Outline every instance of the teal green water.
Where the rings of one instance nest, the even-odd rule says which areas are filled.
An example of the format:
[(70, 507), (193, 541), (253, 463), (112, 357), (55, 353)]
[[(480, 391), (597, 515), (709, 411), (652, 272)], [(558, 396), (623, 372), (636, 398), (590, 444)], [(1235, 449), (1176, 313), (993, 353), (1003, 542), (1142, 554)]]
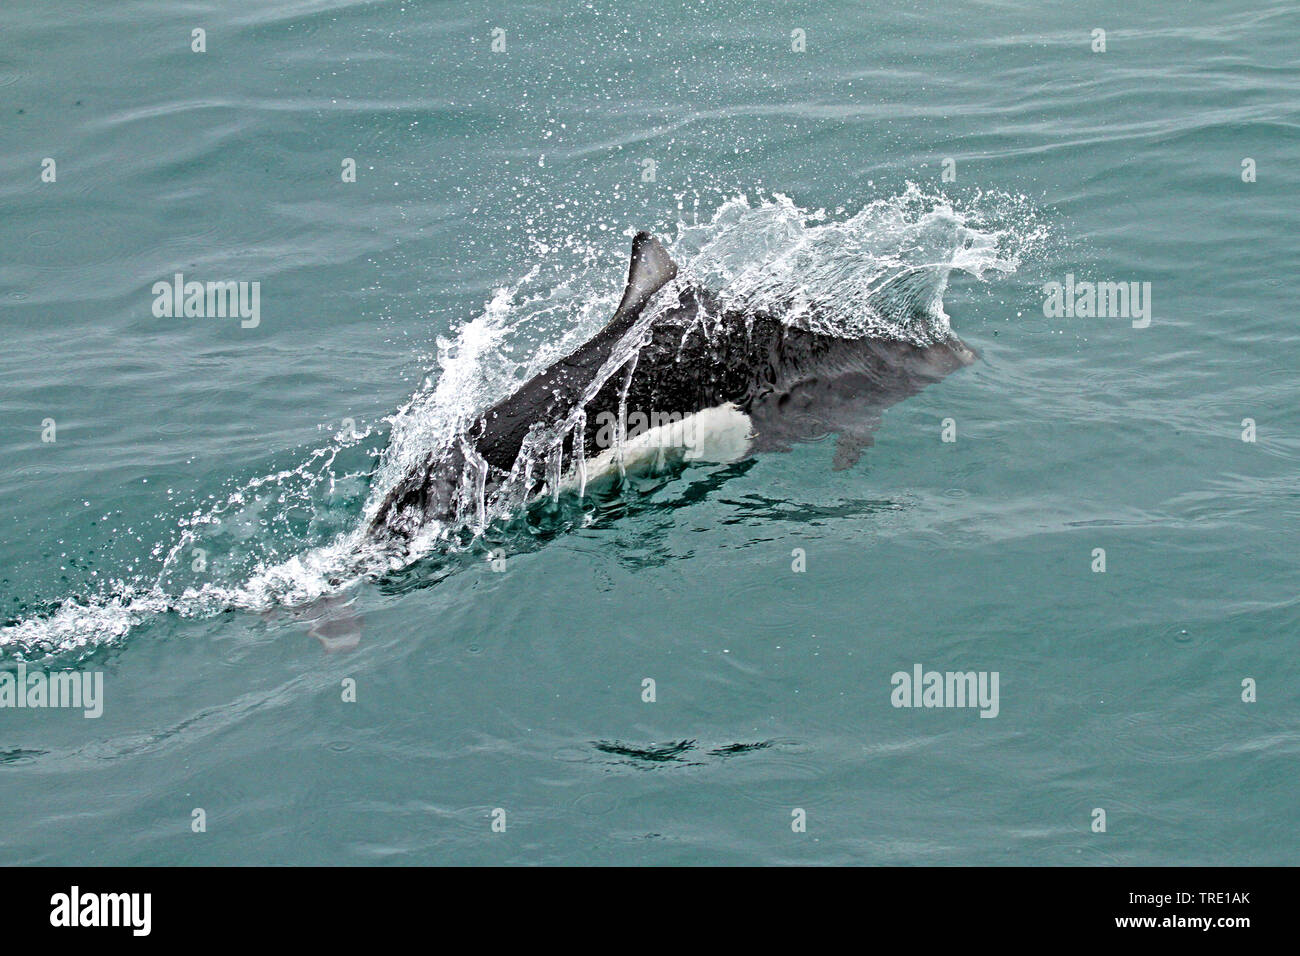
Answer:
[[(0, 709), (0, 860), (6, 863), (1296, 864), (1298, 851), (1300, 423), (1294, 271), (1300, 252), (1295, 176), (1300, 154), (1300, 11), (1289, 3), (544, 3), (240, 2), (212, 5), (9, 2), (0, 13), (0, 582), (2, 666), (103, 674), (103, 717), (56, 709)], [(981, 361), (889, 411), (858, 466), (832, 472), (829, 441), (727, 467), (698, 465), (614, 501), (575, 504), (560, 528), (497, 527), (462, 550), (357, 580), (342, 573), (390, 432), (415, 437), (449, 411), (482, 407), (524, 372), (594, 333), (618, 296), (632, 227), (656, 229), (680, 257), (730, 275), (768, 275), (774, 258), (817, 277), (936, 262), (944, 314)], [(891, 675), (913, 668), (999, 673), (999, 714), (891, 706)], [(193, 279), (260, 282), (260, 320), (155, 317), (152, 284), (180, 272)], [(1043, 284), (1079, 280), (1150, 283), (1151, 319), (1045, 316)], [(808, 289), (849, 313), (861, 303), (830, 282)]]

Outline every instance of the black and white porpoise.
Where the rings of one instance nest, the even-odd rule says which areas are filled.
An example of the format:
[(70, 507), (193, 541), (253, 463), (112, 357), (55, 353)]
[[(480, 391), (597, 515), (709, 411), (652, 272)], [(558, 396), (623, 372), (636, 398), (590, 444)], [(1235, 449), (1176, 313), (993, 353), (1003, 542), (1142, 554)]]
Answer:
[(655, 295), (677, 276), (677, 266), (657, 239), (643, 231), (634, 237), (627, 287), (611, 320), (599, 333), (484, 413), (451, 446), (434, 450), (401, 477), (380, 503), (369, 523), (371, 534), (406, 539), (429, 521), (452, 521), (459, 509), (467, 464), (480, 470), (479, 488), (491, 489), (508, 480), (519, 481), (518, 463), (531, 433), (567, 420), (571, 426), (553, 440), (572, 470), (530, 468), (527, 494), (558, 493), (581, 473), (582, 481), (664, 460), (665, 447), (695, 461), (728, 462), (759, 452), (788, 450), (793, 443), (838, 436), (833, 465), (838, 470), (855, 464), (881, 421), (881, 411), (975, 360), (975, 354), (953, 334), (925, 346), (882, 338), (844, 338), (794, 327), (770, 311), (727, 311), (716, 293), (694, 285), (679, 286), (676, 304), (664, 303), (616, 372), (607, 365)]

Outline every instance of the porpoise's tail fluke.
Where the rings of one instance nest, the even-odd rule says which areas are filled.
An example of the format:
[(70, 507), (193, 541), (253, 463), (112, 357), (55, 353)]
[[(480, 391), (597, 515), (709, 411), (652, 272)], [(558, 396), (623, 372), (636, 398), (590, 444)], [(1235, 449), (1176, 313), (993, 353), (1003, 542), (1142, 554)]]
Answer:
[(634, 237), (627, 285), (617, 312), (624, 315), (638, 313), (653, 295), (677, 275), (677, 266), (659, 241), (649, 233), (641, 231)]

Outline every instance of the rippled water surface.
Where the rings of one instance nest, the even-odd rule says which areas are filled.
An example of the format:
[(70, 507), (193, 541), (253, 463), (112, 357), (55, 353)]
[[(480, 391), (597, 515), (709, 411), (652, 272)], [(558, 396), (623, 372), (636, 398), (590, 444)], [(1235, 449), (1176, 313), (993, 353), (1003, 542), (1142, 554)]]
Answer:
[[(1292, 3), (685, 3), (234, 2), (202, 7), (15, 0), (0, 10), (0, 670), (103, 675), (103, 713), (0, 707), (0, 861), (8, 863), (435, 863), (1292, 864), (1298, 861), (1300, 423), (1295, 283), (1300, 221), (1300, 12)], [(782, 302), (841, 333), (919, 339), (957, 333), (980, 361), (889, 410), (859, 463), (833, 471), (833, 439), (727, 465), (700, 465), (523, 516), (504, 511), (400, 559), (369, 549), (359, 530), (381, 494), (431, 445), (600, 329), (618, 302), (633, 231), (654, 230), (690, 275), (741, 306)], [(892, 675), (922, 669), (998, 673), (999, 712), (892, 706)], [(260, 283), (259, 317), (157, 317), (153, 287), (175, 277)], [(1149, 282), (1150, 317), (1046, 315), (1045, 284)]]

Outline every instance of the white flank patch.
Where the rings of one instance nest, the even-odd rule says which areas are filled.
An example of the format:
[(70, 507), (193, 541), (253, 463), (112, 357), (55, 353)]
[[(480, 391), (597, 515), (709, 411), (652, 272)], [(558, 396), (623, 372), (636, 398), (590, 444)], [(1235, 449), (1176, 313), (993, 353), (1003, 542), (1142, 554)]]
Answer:
[[(679, 421), (647, 429), (626, 441), (622, 449), (622, 462), (625, 472), (634, 474), (651, 473), (669, 464), (684, 461), (727, 463), (738, 460), (747, 454), (752, 440), (752, 424), (750, 418), (735, 405), (729, 403), (702, 410)], [(618, 474), (618, 449), (611, 448), (586, 461), (587, 485)], [(578, 479), (572, 475), (563, 482), (562, 490), (571, 491), (578, 488)]]

